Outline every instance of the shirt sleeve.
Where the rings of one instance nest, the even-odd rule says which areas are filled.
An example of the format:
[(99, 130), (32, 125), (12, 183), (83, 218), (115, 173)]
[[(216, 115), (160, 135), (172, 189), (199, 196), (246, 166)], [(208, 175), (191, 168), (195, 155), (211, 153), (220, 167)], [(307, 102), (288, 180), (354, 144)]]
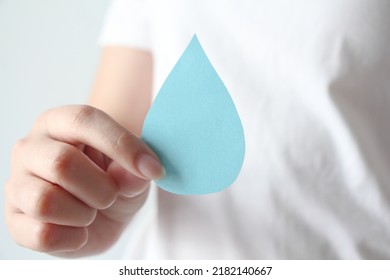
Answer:
[(116, 45), (129, 46), (137, 48), (149, 50), (151, 49), (150, 34), (150, 28), (148, 18), (148, 0), (113, 0), (110, 5), (106, 14), (99, 40), (99, 44), (103, 46), (108, 45)]

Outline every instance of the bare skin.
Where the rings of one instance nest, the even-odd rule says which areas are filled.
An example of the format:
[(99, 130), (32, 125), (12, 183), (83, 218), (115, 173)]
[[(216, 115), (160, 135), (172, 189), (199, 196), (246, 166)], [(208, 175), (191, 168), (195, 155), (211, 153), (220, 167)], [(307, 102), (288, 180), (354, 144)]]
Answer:
[(107, 47), (103, 51), (95, 85), (88, 105), (77, 105), (51, 109), (40, 116), (28, 135), (16, 143), (13, 151), (10, 177), (5, 186), (6, 202), (6, 217), (9, 230), (16, 242), (30, 249), (63, 257), (81, 257), (100, 253), (111, 247), (117, 240), (131, 219), (144, 203), (148, 193), (149, 180), (162, 177), (164, 173), (156, 155), (139, 137), (144, 119), (151, 102), (152, 58), (149, 53), (124, 47)]

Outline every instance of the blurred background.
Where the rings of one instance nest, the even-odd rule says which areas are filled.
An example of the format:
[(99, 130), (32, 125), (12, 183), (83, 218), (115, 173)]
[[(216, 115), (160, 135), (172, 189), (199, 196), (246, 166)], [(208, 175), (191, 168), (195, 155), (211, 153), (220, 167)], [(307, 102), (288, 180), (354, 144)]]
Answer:
[[(3, 187), (9, 175), (10, 168), (9, 163), (12, 146), (17, 140), (27, 134), (38, 115), (42, 112), (50, 108), (67, 104), (74, 104), (85, 103), (93, 82), (99, 54), (98, 39), (109, 0), (36, 0), (32, 1), (20, 0), (0, 0), (0, 93), (1, 97), (0, 106), (0, 188), (0, 259), (53, 259), (50, 256), (25, 249), (16, 244), (11, 238), (6, 228), (4, 214), (4, 200)], [(121, 258), (125, 240), (121, 240), (118, 244), (108, 252), (92, 259), (116, 259)]]

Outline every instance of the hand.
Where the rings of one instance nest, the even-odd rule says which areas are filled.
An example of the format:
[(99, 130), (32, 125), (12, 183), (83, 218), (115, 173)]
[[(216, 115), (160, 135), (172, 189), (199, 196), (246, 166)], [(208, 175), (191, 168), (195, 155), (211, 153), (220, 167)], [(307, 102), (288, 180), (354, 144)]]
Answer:
[(17, 142), (12, 155), (11, 174), (6, 186), (6, 216), (9, 229), (14, 239), (21, 245), (37, 251), (50, 253), (57, 256), (74, 257), (96, 254), (108, 249), (118, 238), (131, 218), (142, 206), (147, 196), (149, 180), (162, 177), (164, 172), (156, 156), (149, 147), (103, 112), (90, 106), (68, 106), (51, 110), (41, 115), (27, 137)]

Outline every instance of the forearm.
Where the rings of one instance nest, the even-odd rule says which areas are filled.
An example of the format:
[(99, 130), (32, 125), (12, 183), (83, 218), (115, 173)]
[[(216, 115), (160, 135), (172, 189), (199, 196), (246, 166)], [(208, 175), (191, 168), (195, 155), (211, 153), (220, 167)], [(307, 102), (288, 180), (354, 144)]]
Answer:
[(139, 136), (141, 133), (143, 122), (149, 108), (151, 102), (152, 80), (152, 57), (150, 53), (144, 51), (122, 47), (105, 47), (103, 51), (94, 86), (88, 103), (93, 106), (106, 112), (122, 125), (135, 134)]

